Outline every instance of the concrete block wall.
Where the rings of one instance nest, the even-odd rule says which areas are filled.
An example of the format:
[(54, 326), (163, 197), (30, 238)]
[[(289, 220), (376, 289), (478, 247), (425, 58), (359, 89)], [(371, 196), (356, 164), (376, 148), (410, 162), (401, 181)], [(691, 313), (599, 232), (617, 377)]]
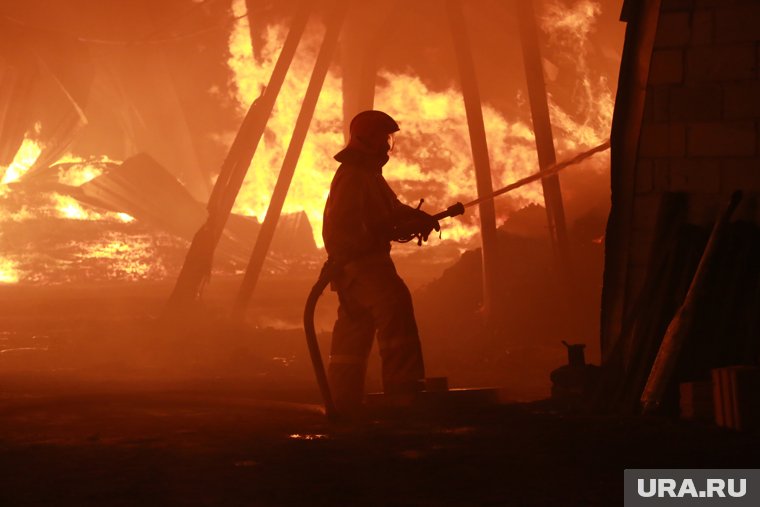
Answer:
[(718, 208), (734, 190), (741, 189), (749, 193), (760, 193), (760, 0), (662, 0), (660, 15), (651, 62), (636, 170), (630, 265), (627, 287), (629, 296), (637, 293), (641, 287), (650, 257), (654, 252), (652, 244), (660, 195), (665, 192), (685, 192), (692, 195), (692, 221), (711, 223)]

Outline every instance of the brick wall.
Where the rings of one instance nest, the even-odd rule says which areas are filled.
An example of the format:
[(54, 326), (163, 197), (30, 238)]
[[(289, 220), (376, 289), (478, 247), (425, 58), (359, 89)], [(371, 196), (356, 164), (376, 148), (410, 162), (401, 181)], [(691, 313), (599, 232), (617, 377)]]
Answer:
[(692, 221), (711, 223), (718, 207), (736, 188), (752, 193), (760, 190), (760, 0), (663, 0), (651, 61), (635, 178), (635, 193), (627, 288), (627, 295), (636, 294), (641, 286), (652, 249), (653, 232), (660, 197), (663, 192), (686, 192), (690, 194)]

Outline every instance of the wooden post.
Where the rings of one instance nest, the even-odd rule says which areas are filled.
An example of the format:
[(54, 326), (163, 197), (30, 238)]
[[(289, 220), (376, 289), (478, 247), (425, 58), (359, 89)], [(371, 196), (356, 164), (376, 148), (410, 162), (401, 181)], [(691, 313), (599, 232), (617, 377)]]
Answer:
[[(461, 4), (459, 0), (447, 0), (446, 5), (461, 84), (469, 131), (472, 155), (475, 168), (478, 197), (490, 196), (493, 191), (487, 143), (477, 80)], [(489, 198), (479, 204), (479, 210), (481, 226), (483, 273), (483, 310), (486, 318), (490, 319), (492, 310), (497, 299), (498, 270), (498, 250), (494, 202)]]
[[(515, 0), (515, 5), (519, 26), (528, 93), (540, 169), (545, 170), (556, 163), (554, 145), (539, 44), (538, 34), (532, 0)], [(543, 191), (552, 244), (559, 256), (561, 267), (566, 273), (570, 273), (570, 256), (565, 216), (559, 178), (557, 175), (542, 179)]]
[(403, 0), (396, 0), (380, 4), (373, 2), (354, 2), (347, 16), (347, 22), (341, 38), (341, 59), (344, 129), (345, 141), (349, 140), (349, 123), (357, 113), (374, 108), (374, 104), (379, 52), (385, 42), (394, 32), (399, 12), (403, 12)]
[(251, 105), (232, 144), (213, 189), (207, 205), (209, 215), (206, 222), (197, 232), (192, 242), (172, 293), (167, 304), (166, 313), (171, 314), (185, 309), (198, 295), (204, 282), (210, 274), (214, 253), (255, 152), (263, 134), (268, 120), (308, 20), (312, 2), (303, 1), (293, 20), (292, 25), (272, 73), (267, 87), (259, 98)]
[(284, 202), (286, 198), (317, 103), (324, 81), (337, 46), (340, 33), (349, 3), (345, 0), (336, 0), (332, 10), (328, 16), (326, 30), (293, 132), (267, 211), (265, 219), (260, 230), (243, 280), (233, 307), (233, 318), (241, 319), (257, 282), (277, 226)]
[(344, 127), (344, 139), (348, 142), (350, 121), (359, 112), (372, 109), (374, 104), (377, 64), (375, 47), (371, 47), (370, 34), (367, 33), (369, 22), (376, 6), (372, 4), (364, 4), (358, 3), (351, 6), (341, 42), (340, 54), (341, 58)]
[(639, 142), (648, 88), (647, 84), (661, 9), (661, 0), (644, 0), (636, 2), (626, 2), (620, 20), (627, 23), (610, 135), (611, 139), (610, 168), (611, 206), (605, 236), (604, 247), (605, 253), (600, 320), (602, 363), (606, 363), (616, 346), (616, 341), (621, 336), (631, 302), (628, 283), (631, 278), (629, 271), (633, 230), (633, 212), (636, 195), (636, 179)]

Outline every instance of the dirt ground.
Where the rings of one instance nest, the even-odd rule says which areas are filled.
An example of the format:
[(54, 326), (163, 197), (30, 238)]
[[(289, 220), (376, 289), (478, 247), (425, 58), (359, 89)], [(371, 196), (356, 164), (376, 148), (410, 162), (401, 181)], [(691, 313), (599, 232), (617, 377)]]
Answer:
[(100, 506), (111, 505), (190, 505), (461, 506), (484, 505), (515, 506), (621, 506), (624, 468), (756, 468), (760, 459), (760, 439), (662, 419), (630, 419), (562, 414), (544, 403), (513, 404), (447, 413), (410, 413), (392, 420), (369, 420), (354, 426), (328, 425), (316, 404), (293, 401), (309, 396), (304, 393), (263, 393), (254, 387), (205, 382), (164, 385), (63, 383), (51, 379), (5, 378), (0, 407), (0, 505)]
[[(666, 419), (639, 419), (565, 414), (543, 401), (396, 414), (393, 419), (372, 417), (354, 426), (329, 425), (322, 414), (301, 330), (298, 294), (305, 293), (314, 278), (309, 274), (291, 280), (287, 287), (264, 278), (246, 326), (228, 326), (220, 317), (237, 283), (217, 279), (210, 288), (202, 317), (189, 318), (177, 332), (154, 325), (170, 285), (164, 283), (100, 286), (1, 287), (0, 296), (0, 506), (43, 505), (57, 506), (170, 505), (481, 506), (606, 506), (621, 505), (624, 468), (757, 468), (760, 463), (760, 436), (741, 435)], [(328, 295), (317, 317), (328, 325), (335, 308)], [(377, 369), (370, 369), (369, 389), (378, 388)]]

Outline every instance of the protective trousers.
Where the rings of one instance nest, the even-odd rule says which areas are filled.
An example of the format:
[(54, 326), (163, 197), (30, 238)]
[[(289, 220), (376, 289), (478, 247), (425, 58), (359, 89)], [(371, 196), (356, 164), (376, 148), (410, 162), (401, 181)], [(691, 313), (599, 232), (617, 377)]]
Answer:
[(339, 412), (350, 413), (361, 405), (368, 359), (376, 331), (382, 364), (382, 376), (385, 393), (400, 393), (418, 391), (424, 376), (422, 353), (410, 292), (398, 274), (389, 255), (380, 255), (354, 262), (346, 266), (334, 284), (340, 300), (337, 320), (333, 331), (328, 376), (335, 405)]

